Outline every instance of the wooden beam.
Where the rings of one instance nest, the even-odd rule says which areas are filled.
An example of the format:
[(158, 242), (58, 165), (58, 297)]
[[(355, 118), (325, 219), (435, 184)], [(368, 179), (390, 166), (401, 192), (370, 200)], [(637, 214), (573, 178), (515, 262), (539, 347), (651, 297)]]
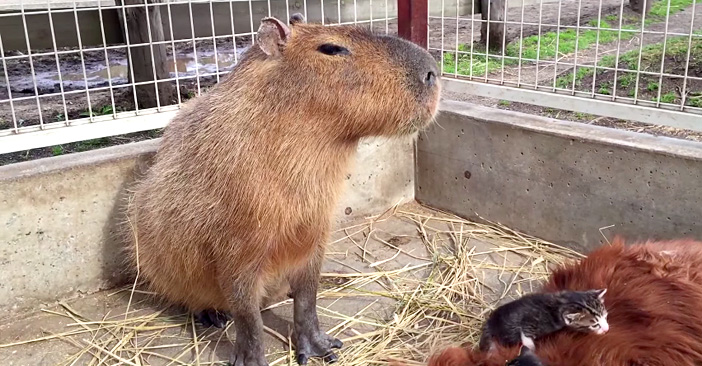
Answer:
[(424, 48), (428, 48), (428, 0), (398, 0), (398, 35)]

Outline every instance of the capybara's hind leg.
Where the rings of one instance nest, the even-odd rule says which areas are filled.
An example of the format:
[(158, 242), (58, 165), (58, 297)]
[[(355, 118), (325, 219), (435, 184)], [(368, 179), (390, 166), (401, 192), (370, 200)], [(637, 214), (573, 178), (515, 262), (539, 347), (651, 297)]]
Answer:
[(316, 307), (316, 298), (320, 271), (323, 254), (322, 248), (310, 260), (306, 266), (291, 274), (290, 278), (291, 294), (294, 300), (294, 330), (296, 338), (296, 353), (298, 365), (306, 365), (309, 357), (324, 357), (327, 363), (333, 363), (338, 359), (332, 349), (342, 348), (342, 342), (320, 330)]
[(204, 327), (208, 328), (212, 326), (216, 327), (221, 329), (226, 327), (228, 321), (231, 320), (231, 314), (227, 312), (223, 311), (219, 311), (214, 309), (209, 309), (200, 312), (195, 315), (197, 321), (201, 323)]

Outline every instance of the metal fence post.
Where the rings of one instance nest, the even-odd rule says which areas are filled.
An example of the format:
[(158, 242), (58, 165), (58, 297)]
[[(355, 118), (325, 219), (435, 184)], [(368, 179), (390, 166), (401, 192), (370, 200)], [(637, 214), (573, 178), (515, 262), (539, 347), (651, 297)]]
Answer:
[(398, 0), (397, 8), (398, 14), (398, 35), (424, 48), (428, 47), (427, 33), (428, 29), (428, 0)]

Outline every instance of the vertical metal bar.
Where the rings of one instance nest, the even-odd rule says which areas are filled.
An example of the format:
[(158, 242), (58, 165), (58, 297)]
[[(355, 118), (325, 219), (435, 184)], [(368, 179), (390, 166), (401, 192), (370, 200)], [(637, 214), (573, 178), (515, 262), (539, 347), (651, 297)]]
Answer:
[(536, 65), (535, 72), (535, 76), (534, 89), (538, 89), (539, 71), (539, 65), (541, 45), (542, 34), (543, 12), (543, 0), (540, 0), (539, 11), (538, 33), (537, 46)]
[[(485, 66), (484, 81), (487, 82), (488, 80), (489, 62), (490, 40), (490, 36), (491, 30), (490, 32), (491, 12), (491, 0), (487, 0), (488, 7), (487, 8), (486, 26), (487, 32), (486, 30), (485, 49)], [(481, 8), (481, 12), (485, 10)]]
[[(176, 93), (178, 102), (178, 106), (182, 104), (180, 89), (179, 80), (179, 73), (177, 63), (177, 52), (175, 44), (175, 35), (173, 29), (172, 13), (171, 4), (170, 0), (167, 0), (167, 7), (169, 28), (171, 41), (171, 51), (173, 59), (173, 67), (176, 84)], [(233, 21), (233, 11), (232, 14), (232, 30), (234, 26)], [(234, 38), (234, 45), (236, 50), (236, 43)], [(230, 1), (230, 11), (232, 4)]]
[(596, 81), (597, 75), (597, 68), (599, 57), (599, 50), (600, 34), (602, 30), (602, 5), (603, 0), (600, 0), (599, 3), (598, 14), (597, 31), (595, 49), (595, 55), (593, 65), (593, 71), (591, 91), (591, 97), (595, 96)]
[(506, 39), (507, 27), (506, 27), (508, 19), (508, 9), (507, 2), (506, 0), (503, 6), (502, 29), (502, 48), (501, 46), (502, 52), (501, 75), (501, 84), (504, 84), (505, 69), (506, 47)]
[[(641, 35), (639, 48), (639, 52), (636, 71), (635, 91), (634, 98), (634, 104), (638, 103), (638, 97), (639, 85), (641, 73), (641, 62), (643, 50), (644, 42), (645, 28), (646, 6), (646, 2), (651, 0), (643, 0), (643, 9), (641, 19)], [(613, 96), (616, 97), (616, 93), (613, 93)], [(668, 13), (666, 19), (669, 15)], [(693, 3), (697, 1), (695, 0)], [(616, 78), (615, 83), (616, 85)]]
[[(441, 69), (443, 69), (444, 62), (445, 46), (445, 0), (441, 0), (441, 38), (440, 43), (441, 41), (441, 50), (440, 61)], [(458, 37), (458, 33), (456, 33), (456, 37)]]
[(7, 63), (5, 59), (4, 47), (2, 39), (2, 35), (0, 33), (0, 59), (2, 59), (2, 63), (5, 79), (6, 86), (8, 94), (9, 102), (12, 116), (14, 131), (16, 134), (18, 131), (17, 120), (11, 88), (7, 67)]
[[(459, 17), (460, 11), (460, 0), (457, 0), (456, 7), (456, 18), (455, 41), (454, 67), (455, 66), (454, 74), (458, 76), (459, 53), (459, 29), (460, 15)], [(443, 62), (441, 68), (441, 73), (443, 73)], [(473, 0), (468, 0), (471, 1)], [(428, 29), (429, 31), (429, 26)], [(471, 42), (472, 44), (472, 39)]]
[[(576, 82), (578, 68), (577, 59), (578, 61), (578, 56), (580, 33), (580, 19), (582, 4), (582, 0), (578, 0), (578, 5), (576, 26), (575, 49), (574, 56), (573, 69), (572, 88), (571, 92), (573, 95), (575, 94)], [(558, 55), (558, 48), (556, 51), (556, 58)]]
[(79, 52), (83, 74), (85, 87), (86, 96), (88, 107), (89, 117), (92, 122), (94, 119), (88, 84), (87, 72), (85, 64), (85, 60), (79, 23), (77, 7), (77, 3), (74, 1), (73, 11), (79, 48)]
[[(473, 76), (473, 63), (474, 39), (475, 13), (475, 4), (476, 0), (471, 0), (471, 21), (470, 46), (470, 51), (469, 56), (470, 60), (468, 77), (472, 80)], [(458, 64), (456, 67), (458, 68)]]
[(667, 0), (667, 8), (664, 34), (662, 56), (661, 54), (660, 72), (658, 86), (656, 102), (656, 107), (660, 107), (660, 102), (663, 85), (663, 75), (664, 71), (665, 57), (667, 49), (667, 44), (669, 25), (669, 19), (671, 3), (671, 0)]
[[(557, 22), (556, 37), (556, 50), (554, 58), (554, 74), (552, 90), (555, 91), (556, 89), (556, 83), (558, 72), (558, 63), (560, 52), (559, 53), (560, 45), (560, 31), (561, 21), (562, 1), (559, 1), (558, 4)], [(576, 43), (577, 41), (577, 35), (576, 37)], [(575, 69), (574, 72), (575, 74)]]
[(29, 35), (25, 11), (24, 6), (24, 1), (20, 0), (21, 13), (24, 33), (28, 55), (28, 57), (33, 84), (35, 97), (36, 101), (37, 109), (39, 116), (40, 128), (43, 129), (43, 119), (38, 89), (34, 67)]
[[(213, 45), (214, 58), (215, 62), (216, 82), (219, 83), (220, 81), (220, 77), (219, 73), (220, 73), (218, 60), (217, 43), (215, 24), (214, 20), (213, 1), (209, 0), (209, 5), (211, 25)], [(289, 16), (285, 19), (289, 19)], [(287, 0), (286, 1), (287, 6)]]
[(428, 0), (398, 0), (398, 34), (402, 37), (409, 40), (426, 49), (428, 45), (427, 39), (428, 17)]
[(689, 68), (690, 60), (692, 45), (692, 40), (694, 33), (694, 23), (696, 11), (696, 5), (697, 1), (693, 1), (691, 14), (691, 21), (689, 34), (688, 39), (688, 45), (687, 50), (685, 70), (683, 80), (683, 85), (681, 89), (681, 101), (680, 110), (684, 110), (687, 97), (687, 84), (689, 72)]
[(197, 52), (196, 40), (194, 28), (194, 22), (193, 18), (194, 18), (192, 10), (192, 2), (188, 2), (189, 9), (189, 13), (191, 29), (191, 38), (193, 50), (193, 54), (195, 67), (195, 71), (197, 90), (197, 95), (200, 96), (201, 94), (201, 87), (199, 75), (199, 70)]
[(123, 0), (120, 1), (121, 6), (123, 22), (127, 53), (129, 70), (135, 108), (135, 114), (139, 115), (138, 114), (139, 110), (138, 101), (136, 90), (135, 77), (134, 72), (133, 61), (131, 51), (129, 32), (129, 29), (127, 20), (126, 5)]
[(252, 0), (248, 0), (250, 20), (251, 38), (251, 42), (253, 46), (255, 43), (255, 39), (256, 29), (254, 28), (253, 17), (252, 4)]
[[(624, 0), (621, 0), (620, 6), (619, 19), (619, 23), (617, 40), (617, 46), (614, 65), (614, 81), (618, 80), (619, 63), (619, 59), (621, 47), (621, 41), (623, 22), (624, 12), (623, 14), (624, 8)], [(615, 82), (613, 86), (611, 100), (614, 101), (616, 97), (617, 82)]]
[(337, 13), (338, 23), (340, 24), (342, 23), (341, 14), (341, 1), (343, 0), (336, 0), (337, 2)]
[[(388, 0), (385, 0), (385, 33), (388, 34), (389, 34), (389, 7)], [(399, 15), (399, 0), (398, 2), (398, 17)], [(398, 19), (398, 33), (399, 31), (399, 17)]]
[(370, 28), (372, 32), (373, 30), (373, 1), (371, 0), (369, 0), (369, 4), (370, 20)]
[[(325, 19), (324, 4), (324, 0), (320, 0), (321, 16), (321, 21), (324, 26), (325, 23)], [(252, 0), (248, 0), (250, 1)]]
[[(64, 120), (68, 126), (68, 116), (67, 107), (64, 90), (63, 79), (60, 65), (60, 61), (58, 51), (55, 30), (53, 22), (53, 15), (51, 11), (51, 0), (47, 0), (47, 15), (49, 19), (50, 30), (52, 39), (52, 44), (56, 62), (57, 72), (58, 77), (59, 81), (59, 89), (61, 94), (63, 111), (64, 111)], [(101, 27), (103, 34), (103, 43), (105, 43), (104, 39), (104, 29), (102, 21), (102, 14), (100, 10)], [(109, 64), (108, 67), (108, 81), (111, 88), (111, 79), (109, 76)], [(114, 106), (114, 99), (112, 99), (112, 103)]]
[(519, 44), (518, 63), (518, 70), (517, 68), (518, 75), (517, 86), (521, 88), (521, 78), (522, 62), (524, 35), (524, 21), (525, 5), (525, 1), (523, 0), (521, 2), (521, 10), (520, 31)]
[(158, 84), (158, 76), (156, 70), (152, 31), (151, 30), (149, 10), (149, 0), (144, 0), (145, 12), (148, 36), (149, 46), (151, 58), (152, 68), (152, 72), (154, 80), (154, 84), (156, 100), (157, 104), (157, 110), (161, 110), (160, 98)]
[(357, 24), (358, 22), (357, 5), (357, 1), (355, 0), (353, 0), (354, 12), (354, 24)]

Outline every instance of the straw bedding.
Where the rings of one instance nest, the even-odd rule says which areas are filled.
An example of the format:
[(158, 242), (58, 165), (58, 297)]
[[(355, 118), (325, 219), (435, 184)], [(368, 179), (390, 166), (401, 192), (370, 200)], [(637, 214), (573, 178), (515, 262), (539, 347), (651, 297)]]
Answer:
[[(401, 361), (408, 365), (421, 364), (438, 349), (467, 342), (476, 343), (485, 314), (506, 299), (534, 290), (547, 276), (552, 266), (580, 258), (575, 252), (514, 231), (499, 224), (480, 224), (413, 205), (398, 207), (337, 231), (330, 246), (320, 286), (318, 312), (324, 328), (344, 341), (344, 348), (338, 352), (340, 365), (385, 365), (392, 361)], [(31, 343), (64, 342), (73, 352), (61, 365), (224, 365), (234, 335), (233, 328), (226, 333), (215, 329), (206, 330), (193, 323), (192, 316), (149, 305), (149, 299), (131, 286), (113, 293), (129, 299), (127, 308), (117, 314), (106, 313), (102, 318), (90, 318), (81, 314), (66, 303), (45, 312), (71, 320), (61, 333), (46, 333), (41, 337), (0, 345), (0, 348), (17, 347)], [(268, 359), (271, 365), (295, 365), (289, 331), (265, 327), (274, 344), (269, 348)], [(290, 307), (290, 299), (268, 305), (264, 312), (275, 312)], [(320, 360), (311, 360), (312, 364), (321, 364)]]

